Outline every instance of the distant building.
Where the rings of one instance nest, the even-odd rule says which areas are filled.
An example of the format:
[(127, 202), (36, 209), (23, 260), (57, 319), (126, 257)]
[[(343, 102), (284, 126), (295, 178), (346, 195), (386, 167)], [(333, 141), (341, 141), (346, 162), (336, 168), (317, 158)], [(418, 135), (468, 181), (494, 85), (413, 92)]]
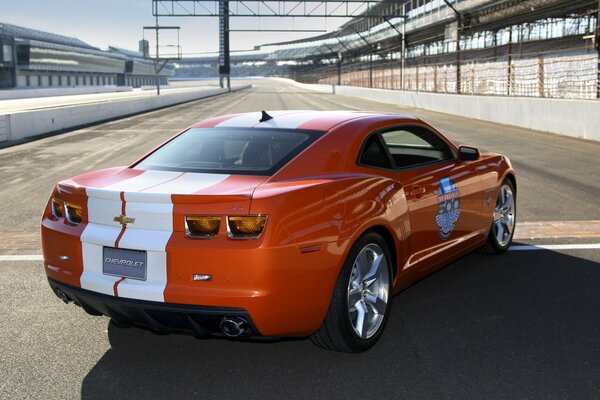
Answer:
[[(138, 52), (112, 47), (107, 51), (100, 50), (78, 39), (26, 28), (0, 22), (0, 89), (12, 88), (72, 86), (91, 86), (112, 85), (137, 87), (156, 84), (156, 79), (153, 60), (147, 58), (143, 48)], [(173, 67), (168, 65), (160, 71), (160, 83), (164, 85), (168, 84), (168, 79), (173, 73)]]
[(147, 40), (143, 39), (139, 41), (139, 52), (141, 53), (144, 58), (149, 58), (149, 43)]

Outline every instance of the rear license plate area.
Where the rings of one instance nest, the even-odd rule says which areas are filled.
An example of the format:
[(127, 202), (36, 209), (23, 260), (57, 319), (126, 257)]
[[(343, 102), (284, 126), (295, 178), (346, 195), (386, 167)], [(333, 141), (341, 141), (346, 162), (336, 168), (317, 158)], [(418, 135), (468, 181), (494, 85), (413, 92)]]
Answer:
[(142, 280), (146, 280), (147, 264), (147, 252), (139, 250), (121, 249), (109, 247), (103, 247), (103, 274), (108, 275), (128, 278)]

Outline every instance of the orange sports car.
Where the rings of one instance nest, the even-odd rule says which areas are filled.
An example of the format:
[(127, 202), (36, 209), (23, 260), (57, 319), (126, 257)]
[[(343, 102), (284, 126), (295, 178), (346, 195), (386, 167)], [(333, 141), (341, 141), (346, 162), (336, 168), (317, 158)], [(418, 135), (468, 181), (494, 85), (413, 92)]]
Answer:
[(64, 302), (73, 302), (92, 315), (109, 315), (116, 325), (143, 326), (159, 332), (190, 331), (199, 336), (258, 337), (310, 336), (319, 347), (355, 353), (372, 347), (381, 336), (389, 316), (392, 295), (453, 260), (478, 248), (491, 254), (506, 251), (512, 240), (516, 217), (516, 176), (507, 157), (498, 154), (482, 153), (472, 146), (457, 146), (425, 122), (413, 117), (365, 112), (265, 111), (212, 118), (191, 126), (129, 166), (90, 172), (57, 183), (41, 220), (44, 264), (51, 288)]

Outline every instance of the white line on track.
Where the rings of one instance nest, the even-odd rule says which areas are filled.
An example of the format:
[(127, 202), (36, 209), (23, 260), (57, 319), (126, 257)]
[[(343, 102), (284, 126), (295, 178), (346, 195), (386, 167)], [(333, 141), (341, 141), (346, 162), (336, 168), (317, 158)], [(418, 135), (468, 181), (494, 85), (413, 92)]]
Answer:
[[(596, 250), (600, 249), (600, 243), (593, 243), (591, 244), (576, 244), (542, 245), (518, 245), (509, 247), (509, 251), (530, 251), (553, 250)], [(0, 255), (0, 262), (5, 261), (43, 261), (43, 255)]]
[(519, 251), (552, 250), (581, 250), (600, 249), (600, 243), (596, 243), (592, 244), (574, 244), (552, 245), (523, 245), (511, 246), (508, 251)]
[(0, 255), (0, 261), (43, 261), (43, 256), (41, 255)]

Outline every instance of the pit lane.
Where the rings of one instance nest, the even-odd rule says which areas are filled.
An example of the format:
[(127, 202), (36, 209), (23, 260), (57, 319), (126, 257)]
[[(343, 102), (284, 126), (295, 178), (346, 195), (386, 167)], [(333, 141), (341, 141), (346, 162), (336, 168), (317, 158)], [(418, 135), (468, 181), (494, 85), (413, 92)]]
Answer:
[[(282, 83), (256, 80), (252, 90), (166, 109), (0, 150), (0, 257), (0, 313), (0, 398), (205, 398), (209, 399), (322, 398), (545, 398), (597, 398), (600, 388), (600, 250), (594, 248), (599, 242), (600, 144), (418, 110), (408, 110), (389, 105), (346, 97), (310, 93)], [(261, 109), (362, 109), (417, 114), (455, 140), (509, 155), (519, 175), (517, 246), (534, 246), (530, 251), (512, 251), (500, 256), (468, 255), (395, 296), (388, 326), (380, 342), (370, 352), (354, 355), (325, 352), (303, 338), (264, 343), (213, 339), (199, 340), (187, 335), (156, 335), (141, 329), (121, 329), (110, 324), (107, 318), (89, 317), (79, 308), (61, 303), (49, 290), (39, 258), (39, 217), (55, 181), (91, 169), (126, 164), (186, 126), (207, 116)], [(541, 249), (539, 245), (584, 247)]]

